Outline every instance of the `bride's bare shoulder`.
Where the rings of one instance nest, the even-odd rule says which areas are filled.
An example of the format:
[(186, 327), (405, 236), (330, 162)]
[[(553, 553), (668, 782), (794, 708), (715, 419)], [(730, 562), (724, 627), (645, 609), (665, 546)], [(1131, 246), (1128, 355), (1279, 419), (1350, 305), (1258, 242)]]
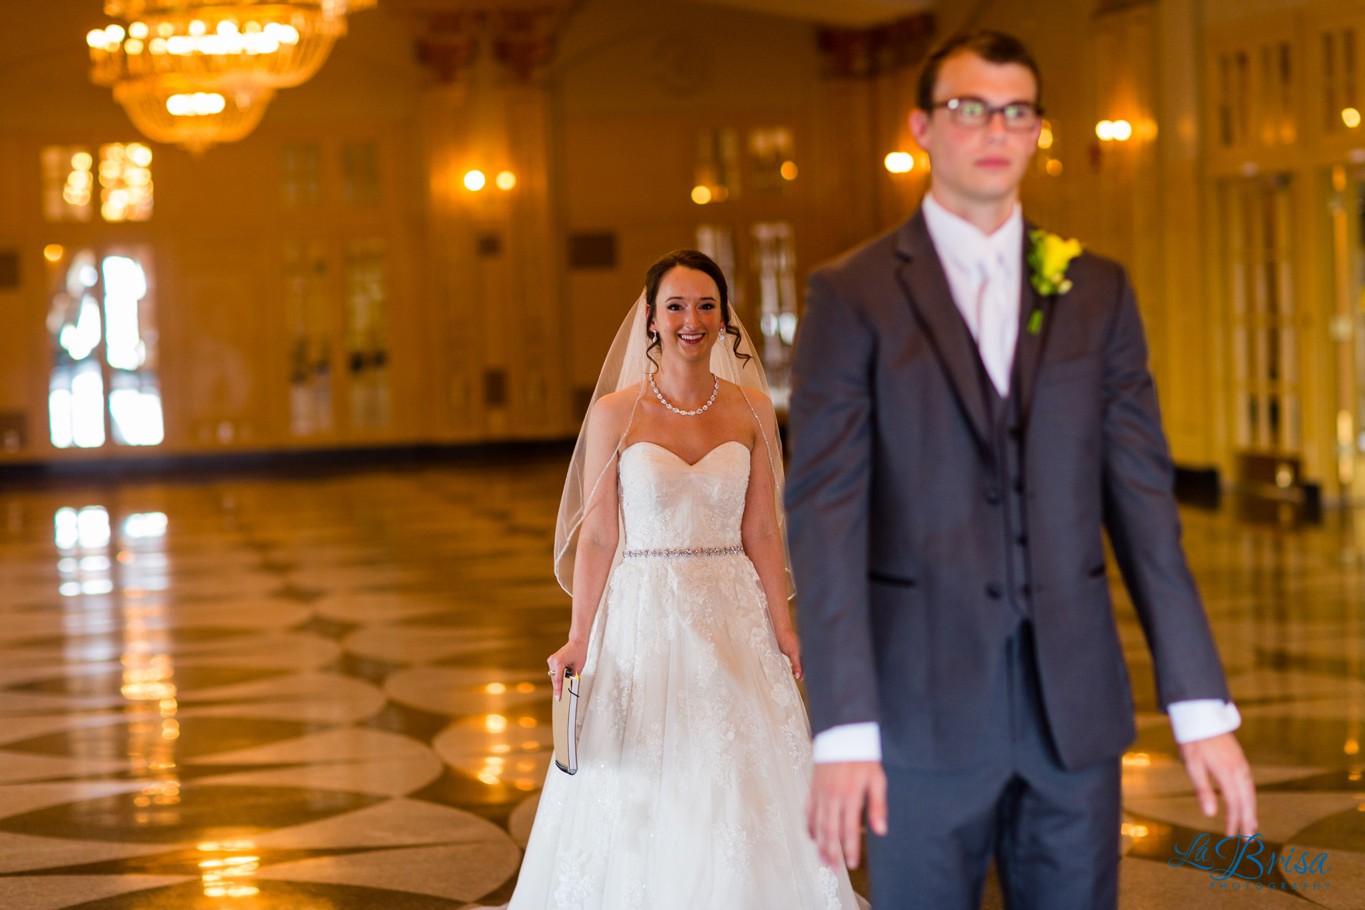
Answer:
[(588, 417), (590, 431), (600, 433), (618, 433), (622, 431), (640, 395), (641, 382), (601, 396), (594, 404)]
[(749, 401), (754, 408), (760, 410), (772, 408), (772, 402), (769, 395), (757, 388), (742, 386), (729, 380), (721, 380), (723, 386), (742, 396)]
[(643, 385), (642, 381), (602, 396), (594, 405), (594, 410), (605, 414), (614, 415), (628, 413), (635, 402), (640, 396)]

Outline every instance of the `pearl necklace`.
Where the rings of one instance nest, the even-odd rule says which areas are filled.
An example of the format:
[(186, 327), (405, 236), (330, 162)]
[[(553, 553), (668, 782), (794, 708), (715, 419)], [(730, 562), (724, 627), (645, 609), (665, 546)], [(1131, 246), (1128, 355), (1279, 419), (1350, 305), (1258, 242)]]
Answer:
[(665, 397), (655, 383), (654, 377), (651, 373), (648, 378), (649, 385), (657, 399), (669, 410), (681, 416), (699, 416), (711, 407), (717, 397), (719, 389), (719, 378), (713, 374), (713, 390), (710, 397), (701, 407), (694, 410), (684, 410), (677, 407)]

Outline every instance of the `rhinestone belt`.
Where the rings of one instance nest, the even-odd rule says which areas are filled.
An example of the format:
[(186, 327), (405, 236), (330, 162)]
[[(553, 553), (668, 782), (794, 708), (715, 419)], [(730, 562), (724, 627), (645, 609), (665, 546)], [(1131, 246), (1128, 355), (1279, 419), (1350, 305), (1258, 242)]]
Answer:
[(671, 548), (626, 549), (622, 558), (677, 558), (743, 555), (744, 551), (742, 544), (722, 547)]

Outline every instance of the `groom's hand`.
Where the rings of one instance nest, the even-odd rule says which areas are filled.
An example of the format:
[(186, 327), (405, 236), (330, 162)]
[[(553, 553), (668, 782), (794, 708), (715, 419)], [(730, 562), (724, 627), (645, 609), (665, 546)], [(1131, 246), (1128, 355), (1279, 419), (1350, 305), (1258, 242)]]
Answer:
[(1248, 763), (1240, 746), (1232, 732), (1189, 742), (1180, 745), (1181, 758), (1194, 787), (1203, 814), (1208, 818), (1217, 814), (1217, 801), (1213, 785), (1222, 793), (1227, 813), (1225, 831), (1227, 836), (1241, 835), (1250, 836), (1256, 833), (1257, 826), (1256, 797), (1253, 779)]
[(860, 858), (862, 829), (861, 824), (865, 807), (869, 826), (876, 835), (885, 835), (887, 829), (886, 780), (880, 761), (816, 763), (813, 777), (811, 797), (808, 809), (808, 831), (816, 843), (822, 862), (834, 869), (842, 862), (850, 868), (858, 868)]

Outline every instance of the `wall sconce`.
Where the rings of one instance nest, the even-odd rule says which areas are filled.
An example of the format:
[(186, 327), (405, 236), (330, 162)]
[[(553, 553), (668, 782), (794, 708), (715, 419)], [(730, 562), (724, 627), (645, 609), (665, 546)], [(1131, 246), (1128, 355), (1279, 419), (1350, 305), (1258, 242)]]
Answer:
[(1127, 142), (1133, 136), (1133, 127), (1129, 121), (1120, 119), (1112, 121), (1108, 120), (1102, 120), (1095, 126), (1095, 133), (1098, 139), (1103, 142), (1115, 141), (1120, 142)]
[(729, 196), (729, 190), (724, 186), (719, 185), (711, 186), (704, 184), (697, 184), (692, 189), (690, 195), (691, 201), (698, 205), (706, 205), (712, 203), (720, 203), (726, 201)]
[[(467, 171), (464, 175), (462, 180), (464, 188), (471, 192), (480, 192), (488, 186), (488, 177), (482, 170), (475, 168)], [(514, 173), (509, 170), (503, 170), (496, 175), (493, 182), (498, 189), (508, 191), (514, 188), (518, 182)]]
[(903, 151), (895, 151), (885, 155), (884, 164), (887, 171), (893, 174), (904, 174), (913, 170), (915, 166), (915, 159), (910, 153)]
[(1341, 118), (1346, 127), (1350, 129), (1355, 129), (1360, 126), (1362, 119), (1361, 113), (1357, 108), (1351, 107), (1346, 107), (1341, 112)]

